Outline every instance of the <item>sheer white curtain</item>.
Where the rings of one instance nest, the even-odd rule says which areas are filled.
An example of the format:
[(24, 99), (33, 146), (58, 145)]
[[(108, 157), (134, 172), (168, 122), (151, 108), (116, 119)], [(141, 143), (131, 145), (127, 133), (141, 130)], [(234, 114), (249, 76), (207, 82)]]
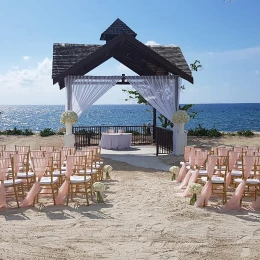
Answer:
[(121, 78), (121, 76), (69, 76), (65, 78), (65, 86), (67, 90), (67, 99), (66, 110), (72, 110), (80, 116), (81, 113), (86, 110), (104, 94), (118, 82)]
[[(180, 88), (181, 82), (181, 78), (173, 75), (167, 76), (132, 76), (126, 77), (129, 82), (143, 97), (145, 99), (157, 110), (168, 119), (171, 120), (174, 113), (178, 110), (179, 104)], [(175, 141), (177, 137), (177, 127), (173, 127), (173, 152), (175, 155), (176, 149), (176, 143)]]

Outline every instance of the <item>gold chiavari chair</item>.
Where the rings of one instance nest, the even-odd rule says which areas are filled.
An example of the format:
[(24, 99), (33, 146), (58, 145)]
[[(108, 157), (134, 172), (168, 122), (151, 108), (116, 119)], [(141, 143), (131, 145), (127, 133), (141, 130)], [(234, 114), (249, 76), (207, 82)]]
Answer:
[[(19, 207), (19, 197), (23, 197), (21, 198), (24, 199), (24, 195), (23, 184), (22, 180), (18, 179), (15, 173), (14, 168), (14, 159), (15, 158), (12, 157), (8, 158), (0, 158), (0, 181), (4, 188), (8, 190), (8, 192), (6, 192), (6, 198), (10, 198), (14, 196), (17, 204), (18, 209)], [(11, 164), (11, 173), (7, 174), (8, 169)], [(14, 189), (9, 189), (9, 188), (13, 188)]]
[(34, 184), (35, 177), (34, 173), (31, 168), (30, 161), (30, 156), (29, 151), (28, 153), (20, 154), (22, 153), (17, 153), (14, 157), (15, 173), (17, 174), (17, 178), (23, 180), (24, 184), (24, 188), (25, 188), (29, 191), (32, 186), (33, 182)]
[(54, 176), (53, 175), (53, 158), (51, 157), (42, 157), (38, 158), (32, 158), (32, 162), (34, 171), (36, 172), (38, 170), (37, 167), (38, 164), (41, 168), (42, 166), (41, 161), (47, 159), (47, 163), (45, 172), (41, 178), (39, 180), (41, 188), (42, 188), (40, 192), (37, 196), (37, 201), (38, 203), (39, 196), (45, 195), (49, 195), (51, 194), (53, 198), (53, 202), (55, 206), (56, 202), (55, 204), (55, 198), (58, 192), (58, 188), (59, 188), (58, 184), (59, 178)]
[[(246, 185), (243, 196), (245, 197), (246, 196), (254, 197), (255, 201), (256, 199), (256, 198), (259, 193), (260, 182), (259, 178), (260, 164), (260, 157), (252, 155), (243, 155), (242, 162), (242, 176), (239, 178), (235, 178), (234, 181), (235, 187), (236, 187), (244, 180), (246, 184)], [(246, 165), (246, 161), (244, 157), (251, 157), (254, 162), (252, 165), (252, 167), (250, 173), (249, 173), (247, 178), (245, 177)], [(241, 199), (240, 204), (242, 204), (242, 196)]]
[(91, 177), (87, 172), (88, 163), (87, 162), (87, 156), (68, 155), (67, 158), (68, 162), (72, 163), (73, 173), (69, 180), (69, 186), (67, 200), (67, 206), (69, 201), (69, 196), (73, 201), (73, 193), (75, 197), (79, 192), (79, 194), (83, 194), (86, 196), (87, 204), (88, 206), (89, 204), (88, 193), (90, 193), (91, 197), (92, 201), (93, 200), (92, 189), (92, 184)]
[[(221, 195), (223, 204), (224, 204), (227, 202), (226, 183), (226, 177), (228, 169), (228, 162), (229, 160), (228, 155), (226, 156), (217, 156), (217, 161), (214, 174), (213, 175), (211, 178), (212, 188), (212, 194), (219, 195)], [(203, 183), (206, 183), (208, 181), (209, 177), (208, 176), (206, 177), (202, 177), (201, 179)]]

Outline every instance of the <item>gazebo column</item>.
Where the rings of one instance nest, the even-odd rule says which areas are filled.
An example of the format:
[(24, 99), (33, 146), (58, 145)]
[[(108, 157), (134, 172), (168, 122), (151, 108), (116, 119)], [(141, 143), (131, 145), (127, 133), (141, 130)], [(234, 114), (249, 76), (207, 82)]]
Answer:
[(153, 106), (153, 142), (156, 142), (156, 110)]

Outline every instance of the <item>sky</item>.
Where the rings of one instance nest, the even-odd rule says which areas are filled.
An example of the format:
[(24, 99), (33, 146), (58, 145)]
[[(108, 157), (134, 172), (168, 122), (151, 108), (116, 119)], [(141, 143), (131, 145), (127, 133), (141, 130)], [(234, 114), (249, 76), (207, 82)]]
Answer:
[[(231, 1), (217, 0), (160, 0), (159, 4), (154, 0), (69, 0), (0, 0), (0, 105), (64, 105), (66, 99), (64, 90), (60, 90), (58, 84), (53, 85), (51, 80), (53, 43), (104, 44), (105, 42), (99, 40), (101, 33), (119, 18), (137, 33), (137, 39), (145, 44), (149, 43), (167, 45), (179, 45), (189, 65), (198, 59), (204, 68), (198, 72), (193, 72), (194, 80), (193, 85), (184, 80), (185, 89), (181, 94), (180, 103), (184, 104), (223, 103), (260, 103), (260, 0), (235, 0)], [(87, 74), (90, 75), (136, 75), (114, 59), (111, 59)], [(96, 102), (96, 104), (126, 104), (127, 94), (122, 92), (122, 86), (116, 85)]]

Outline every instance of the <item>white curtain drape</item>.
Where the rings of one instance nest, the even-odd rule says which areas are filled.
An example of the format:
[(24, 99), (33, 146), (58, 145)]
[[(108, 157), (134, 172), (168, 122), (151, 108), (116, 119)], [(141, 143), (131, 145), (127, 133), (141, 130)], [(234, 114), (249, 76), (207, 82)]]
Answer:
[[(129, 82), (142, 96), (145, 99), (157, 110), (169, 120), (171, 121), (174, 113), (178, 110), (179, 106), (180, 88), (181, 82), (181, 78), (173, 75), (167, 76), (136, 76), (126, 77)], [(175, 141), (177, 137), (177, 126), (174, 126), (173, 131), (173, 153), (176, 154), (176, 143)]]
[[(166, 76), (127, 76), (126, 78), (128, 81), (149, 103), (152, 106), (168, 119), (171, 120), (173, 115), (178, 109), (179, 105), (179, 101), (181, 81), (180, 77), (172, 75)], [(67, 101), (66, 110), (72, 110), (80, 116), (81, 113), (86, 110), (121, 79), (121, 76), (69, 76), (65, 78), (65, 86), (67, 90)], [(177, 136), (177, 129), (176, 125), (173, 129), (173, 140), (176, 140)], [(175, 155), (176, 149), (176, 142), (173, 141), (173, 152)]]
[(65, 78), (65, 86), (67, 90), (67, 99), (66, 110), (72, 110), (80, 116), (82, 112), (86, 110), (104, 94), (118, 82), (121, 78), (121, 76), (105, 76), (99, 77), (101, 76), (69, 76)]

